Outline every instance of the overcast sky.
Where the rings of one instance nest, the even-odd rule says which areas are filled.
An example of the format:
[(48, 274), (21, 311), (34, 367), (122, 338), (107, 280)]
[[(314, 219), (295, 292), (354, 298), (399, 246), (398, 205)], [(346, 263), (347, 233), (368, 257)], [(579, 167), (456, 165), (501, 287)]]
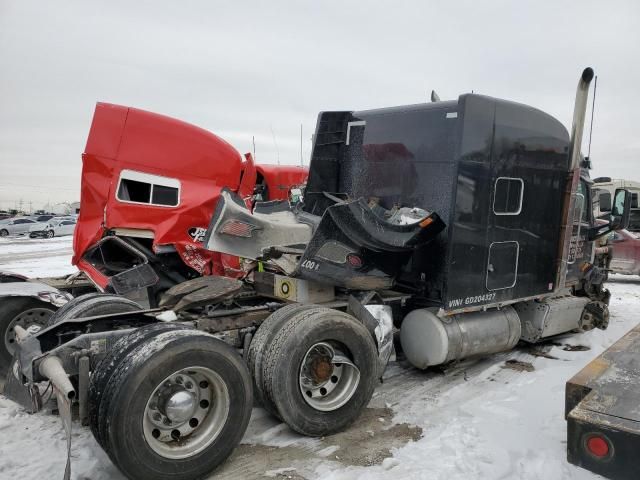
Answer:
[(526, 103), (550, 113), (570, 128), (575, 89), (581, 69), (591, 65), (599, 76), (592, 148), (593, 174), (640, 180), (637, 163), (640, 159), (640, 2), (636, 1), (353, 1), (225, 2), (203, 1), (52, 1), (0, 0), (0, 208), (13, 207), (21, 198), (25, 205), (79, 200), (81, 159), (96, 100), (117, 103), (170, 115), (217, 133), (243, 153), (251, 150), (251, 137), (255, 136), (258, 162), (300, 163), (300, 128), (303, 124), (304, 162), (308, 162), (316, 116), (320, 110), (354, 110), (424, 102), (433, 87), (444, 100), (472, 91)]

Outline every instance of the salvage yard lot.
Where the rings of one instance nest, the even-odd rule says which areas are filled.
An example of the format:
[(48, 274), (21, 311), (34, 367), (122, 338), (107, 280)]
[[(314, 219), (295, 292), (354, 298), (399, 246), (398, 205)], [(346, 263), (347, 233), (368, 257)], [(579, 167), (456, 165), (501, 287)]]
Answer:
[[(289, 478), (294, 479), (525, 479), (591, 479), (600, 477), (566, 463), (566, 427), (563, 415), (565, 381), (640, 321), (640, 278), (615, 276), (608, 285), (612, 292), (610, 325), (608, 330), (568, 336), (550, 343), (533, 347), (520, 347), (511, 352), (473, 361), (466, 361), (440, 370), (418, 371), (402, 361), (391, 363), (369, 407), (355, 424), (345, 432), (326, 438), (309, 438), (298, 436), (259, 407), (254, 409), (251, 423), (241, 445), (213, 477), (223, 479)], [(17, 405), (0, 395), (0, 478), (39, 479), (62, 478), (65, 461), (65, 438), (59, 418), (46, 413), (26, 415)], [(0, 239), (0, 269), (35, 276), (64, 275), (75, 271), (70, 262), (72, 238), (42, 239)], [(75, 423), (72, 450), (73, 478), (99, 480), (123, 478), (102, 451), (87, 429)]]

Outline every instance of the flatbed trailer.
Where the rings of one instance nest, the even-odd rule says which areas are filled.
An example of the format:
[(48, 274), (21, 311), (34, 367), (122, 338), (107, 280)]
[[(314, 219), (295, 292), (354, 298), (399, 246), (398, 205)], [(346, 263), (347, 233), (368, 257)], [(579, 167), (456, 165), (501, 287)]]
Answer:
[(567, 450), (569, 462), (611, 479), (640, 479), (640, 462), (637, 457), (640, 450), (640, 323), (567, 382), (565, 402), (567, 425)]

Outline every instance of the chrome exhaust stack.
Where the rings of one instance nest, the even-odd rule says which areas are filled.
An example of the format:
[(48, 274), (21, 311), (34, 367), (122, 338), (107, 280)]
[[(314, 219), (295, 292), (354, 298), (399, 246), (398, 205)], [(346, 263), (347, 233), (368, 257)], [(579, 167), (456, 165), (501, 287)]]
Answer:
[(572, 240), (574, 217), (575, 196), (580, 179), (581, 157), (581, 149), (590, 84), (594, 77), (594, 70), (588, 67), (583, 70), (577, 86), (574, 109), (569, 149), (569, 167), (563, 203), (562, 224), (560, 239), (559, 252), (561, 252), (560, 263), (558, 267), (555, 286), (555, 291), (564, 289), (568, 267), (568, 259)]
[(583, 71), (577, 87), (571, 133), (570, 148), (569, 154), (570, 156), (570, 171), (580, 167), (581, 146), (582, 142), (590, 84), (594, 77), (594, 70), (587, 66)]

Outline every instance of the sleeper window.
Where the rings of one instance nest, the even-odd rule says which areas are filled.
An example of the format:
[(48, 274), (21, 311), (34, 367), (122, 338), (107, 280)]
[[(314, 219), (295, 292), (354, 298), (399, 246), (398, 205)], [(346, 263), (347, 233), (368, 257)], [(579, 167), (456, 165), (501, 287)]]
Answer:
[(521, 178), (498, 177), (496, 180), (494, 191), (493, 213), (497, 215), (519, 215), (522, 207), (524, 184)]
[(151, 184), (127, 179), (122, 179), (118, 193), (118, 198), (121, 200), (142, 203), (149, 203), (150, 201)]
[(158, 206), (173, 207), (177, 206), (180, 201), (180, 182), (176, 179), (164, 177), (128, 170), (122, 170), (116, 196), (119, 201)]

